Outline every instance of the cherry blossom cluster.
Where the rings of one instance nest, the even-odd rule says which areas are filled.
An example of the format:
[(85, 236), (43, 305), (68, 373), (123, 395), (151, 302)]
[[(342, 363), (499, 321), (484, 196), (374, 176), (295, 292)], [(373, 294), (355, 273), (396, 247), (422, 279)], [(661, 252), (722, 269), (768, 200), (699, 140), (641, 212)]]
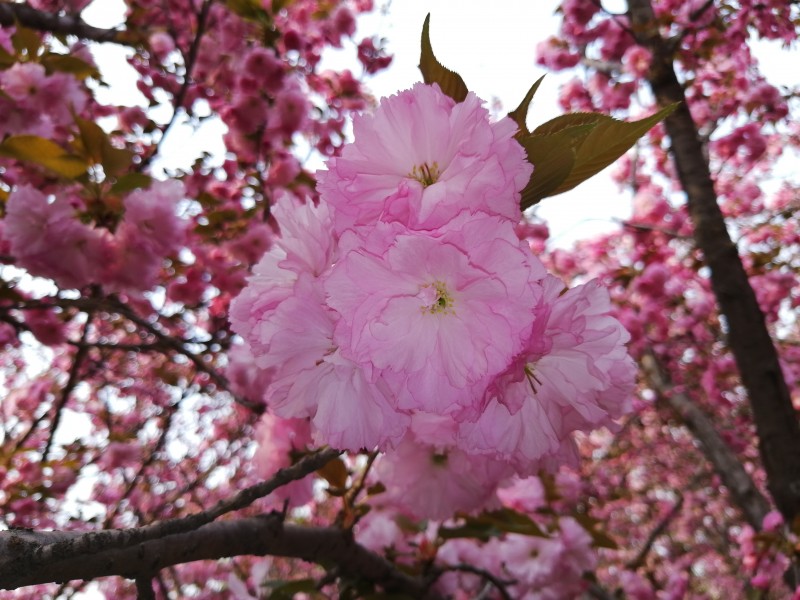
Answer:
[(492, 123), (480, 100), (472, 94), (457, 104), (435, 85), (421, 84), (382, 101), (375, 112), (354, 118), (354, 141), (319, 174), (320, 203), (314, 205), (283, 196), (272, 210), (281, 228), (279, 239), (254, 268), (249, 284), (231, 306), (232, 327), (250, 344), (257, 365), (272, 372), (263, 397), (271, 413), (283, 419), (310, 419), (313, 441), (352, 451), (378, 449), (386, 452), (375, 473), (387, 487), (384, 501), (396, 503), (415, 516), (441, 518), (489, 504), (499, 483), (515, 473), (525, 475), (577, 459), (570, 433), (610, 425), (629, 409), (634, 369), (626, 350), (627, 331), (611, 316), (608, 295), (596, 281), (566, 291), (514, 231), (521, 218), (518, 199), (532, 171), (521, 146), (513, 139), (517, 127), (509, 118)]
[(108, 229), (89, 225), (80, 220), (86, 205), (77, 193), (64, 192), (50, 196), (28, 185), (18, 187), (9, 195), (5, 219), (2, 223), (2, 241), (16, 260), (17, 265), (26, 269), (32, 275), (49, 278), (64, 288), (80, 288), (90, 284), (102, 284), (110, 291), (127, 291), (138, 292), (150, 289), (158, 280), (164, 259), (175, 254), (183, 245), (188, 223), (178, 215), (178, 204), (184, 197), (184, 188), (180, 181), (155, 182), (150, 189), (133, 191), (124, 200), (124, 219), (113, 233)]

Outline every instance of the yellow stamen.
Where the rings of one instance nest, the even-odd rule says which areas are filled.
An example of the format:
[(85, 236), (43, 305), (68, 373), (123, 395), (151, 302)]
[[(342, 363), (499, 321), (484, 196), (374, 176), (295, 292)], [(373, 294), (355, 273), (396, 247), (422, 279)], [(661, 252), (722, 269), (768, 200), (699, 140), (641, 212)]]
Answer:
[(427, 187), (437, 182), (440, 174), (438, 163), (434, 162), (431, 166), (426, 163), (413, 167), (409, 177), (418, 181), (425, 187)]

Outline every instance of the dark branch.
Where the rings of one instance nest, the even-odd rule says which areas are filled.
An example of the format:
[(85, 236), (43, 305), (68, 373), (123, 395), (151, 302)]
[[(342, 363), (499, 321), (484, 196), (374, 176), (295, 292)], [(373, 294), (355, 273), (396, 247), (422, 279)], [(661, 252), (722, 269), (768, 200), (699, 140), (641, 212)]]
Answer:
[[(73, 357), (68, 379), (67, 383), (62, 390), (60, 397), (54, 406), (54, 412), (49, 436), (42, 454), (43, 462), (47, 462), (49, 453), (62, 417), (63, 410), (72, 393), (79, 382), (79, 374), (87, 353), (86, 347), (78, 349)], [(85, 342), (90, 331), (93, 314), (94, 313), (87, 313), (87, 320), (83, 328), (81, 335), (81, 342)]]
[(325, 449), (306, 457), (290, 467), (280, 470), (269, 480), (244, 489), (231, 498), (219, 502), (210, 509), (184, 517), (160, 521), (140, 528), (106, 530), (76, 535), (78, 538), (38, 545), (21, 556), (12, 555), (0, 545), (0, 578), (9, 571), (36, 571), (46, 566), (66, 559), (72, 556), (104, 553), (114, 550), (122, 550), (148, 541), (188, 532), (199, 528), (230, 512), (244, 508), (280, 487), (303, 477), (320, 468), (339, 455), (340, 451)]
[(78, 16), (59, 15), (41, 11), (33, 8), (26, 3), (8, 2), (1, 2), (0, 7), (0, 25), (10, 27), (18, 24), (34, 30), (56, 34), (73, 35), (83, 40), (89, 40), (97, 42), (109, 42), (124, 45), (131, 45), (129, 33), (124, 30), (96, 28), (88, 24)]
[(197, 16), (196, 32), (188, 53), (183, 53), (185, 71), (182, 84), (173, 100), (173, 113), (168, 123), (163, 127), (161, 136), (152, 152), (141, 163), (138, 170), (144, 170), (156, 155), (161, 144), (176, 122), (180, 111), (184, 106), (186, 95), (192, 82), (192, 74), (196, 61), (201, 41), (206, 31), (209, 15), (213, 0), (205, 0)]
[(480, 577), (488, 582), (493, 587), (497, 590), (503, 600), (513, 600), (506, 587), (515, 584), (517, 580), (504, 580), (497, 577), (485, 570), (471, 565), (463, 564), (449, 565), (443, 568), (439, 574), (440, 575), (446, 572), (451, 571), (470, 573)]
[(677, 78), (673, 53), (668, 42), (661, 37), (651, 0), (628, 0), (629, 16), (636, 32), (637, 42), (650, 50), (653, 56), (647, 79), (660, 106), (676, 103), (678, 108), (664, 121), (671, 143), (671, 152), (681, 184), (686, 195), (689, 212), (693, 223), (695, 242), (709, 268), (712, 287), (720, 310), (728, 325), (728, 344), (733, 354), (751, 405), (759, 441), (759, 451), (766, 471), (769, 491), (787, 522), (792, 522), (800, 513), (800, 424), (764, 317), (736, 247), (728, 233), (697, 127), (689, 110), (683, 86)]
[(642, 369), (650, 385), (658, 395), (665, 399), (679, 415), (701, 445), (701, 449), (729, 491), (734, 502), (743, 512), (749, 524), (757, 531), (761, 529), (764, 516), (770, 511), (768, 502), (758, 489), (738, 458), (717, 431), (711, 419), (689, 398), (683, 393), (675, 390), (653, 354), (649, 352), (641, 360)]
[(670, 510), (659, 522), (656, 526), (650, 533), (644, 543), (635, 557), (625, 565), (629, 570), (635, 570), (644, 565), (646, 558), (655, 542), (666, 530), (673, 519), (678, 516), (682, 508), (684, 501), (684, 496), (679, 493), (677, 501)]
[[(93, 533), (8, 531), (0, 533), (0, 552), (6, 559), (0, 570), (0, 588), (15, 589), (24, 586), (80, 579), (91, 579), (113, 575), (140, 579), (169, 566), (201, 560), (213, 560), (240, 555), (277, 556), (303, 559), (310, 562), (336, 565), (342, 574), (372, 582), (390, 592), (402, 593), (425, 600), (439, 600), (440, 596), (427, 590), (427, 582), (405, 574), (385, 559), (357, 544), (348, 532), (335, 528), (315, 528), (283, 524), (282, 515), (275, 513), (257, 517), (209, 523), (193, 531), (157, 538), (129, 547), (107, 549), (97, 554), (83, 550), (87, 545), (81, 540)], [(33, 569), (22, 569), (14, 565), (14, 558), (27, 555), (55, 539), (68, 550), (48, 563)]]

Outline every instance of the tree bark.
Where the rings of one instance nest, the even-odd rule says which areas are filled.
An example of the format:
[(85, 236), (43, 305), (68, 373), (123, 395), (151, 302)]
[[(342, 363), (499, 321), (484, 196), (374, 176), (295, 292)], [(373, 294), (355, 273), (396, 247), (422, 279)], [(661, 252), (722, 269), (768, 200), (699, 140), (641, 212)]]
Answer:
[[(107, 549), (99, 553), (85, 550), (93, 545), (84, 539), (94, 533), (8, 531), (0, 533), (0, 552), (6, 559), (0, 570), (0, 589), (16, 589), (23, 586), (74, 580), (88, 580), (108, 576), (121, 576), (133, 579), (150, 577), (165, 567), (200, 560), (210, 560), (243, 555), (296, 557), (310, 562), (336, 565), (342, 574), (374, 583), (388, 592), (396, 592), (427, 600), (439, 600), (440, 596), (428, 590), (428, 580), (407, 575), (385, 559), (354, 542), (351, 532), (336, 528), (306, 527), (284, 524), (280, 513), (255, 517), (214, 522), (189, 532), (149, 540), (133, 546)], [(18, 569), (13, 559), (55, 543), (66, 550), (49, 562), (32, 569)]]
[(687, 105), (683, 88), (677, 77), (673, 62), (674, 52), (668, 40), (661, 37), (650, 0), (628, 0), (628, 13), (637, 42), (652, 52), (652, 63), (647, 79), (659, 104), (664, 105), (680, 102), (678, 108), (666, 120), (666, 129), (671, 141), (671, 152), (687, 201), (694, 228), (694, 238), (711, 273), (711, 284), (728, 332), (728, 341), (749, 398), (759, 439), (759, 450), (767, 474), (769, 491), (787, 522), (791, 523), (800, 513), (800, 427), (771, 337), (735, 245), (729, 235), (719, 206), (708, 162), (704, 155), (697, 129)]
[(130, 45), (129, 33), (123, 30), (97, 28), (88, 24), (78, 16), (60, 15), (37, 10), (26, 3), (8, 2), (0, 2), (0, 25), (7, 27), (21, 25), (30, 29), (57, 34), (73, 35), (81, 39), (99, 42), (108, 42), (126, 45)]
[(759, 490), (735, 454), (717, 431), (710, 417), (687, 396), (673, 388), (671, 383), (652, 354), (646, 354), (641, 361), (643, 371), (651, 387), (667, 401), (700, 443), (702, 451), (715, 470), (728, 490), (735, 504), (742, 510), (748, 523), (757, 531), (761, 531), (763, 519), (770, 510), (769, 503)]

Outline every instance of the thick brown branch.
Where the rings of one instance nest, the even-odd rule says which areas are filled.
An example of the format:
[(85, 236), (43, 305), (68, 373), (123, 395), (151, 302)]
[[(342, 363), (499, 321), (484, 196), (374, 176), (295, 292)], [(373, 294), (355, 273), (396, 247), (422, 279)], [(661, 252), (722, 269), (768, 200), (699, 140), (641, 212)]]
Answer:
[(89, 40), (97, 42), (109, 42), (124, 45), (130, 45), (128, 32), (123, 30), (98, 28), (88, 24), (78, 16), (65, 16), (41, 11), (33, 8), (26, 3), (2, 2), (0, 6), (0, 25), (10, 27), (19, 24), (30, 29), (57, 34), (73, 35), (83, 40)]
[(326, 449), (306, 457), (290, 467), (280, 470), (269, 480), (244, 489), (231, 498), (219, 502), (210, 509), (184, 517), (160, 521), (140, 528), (107, 530), (83, 534), (74, 539), (41, 545), (20, 557), (12, 556), (0, 548), (0, 575), (9, 569), (22, 571), (37, 570), (75, 555), (87, 555), (128, 548), (145, 542), (191, 531), (211, 522), (224, 514), (247, 507), (257, 499), (267, 495), (276, 489), (290, 482), (301, 478), (320, 468), (341, 453), (331, 449)]
[[(45, 532), (9, 531), (0, 533), (0, 553), (9, 558), (0, 569), (0, 588), (11, 589), (38, 584), (117, 575), (132, 578), (147, 577), (168, 566), (200, 560), (211, 560), (240, 555), (267, 555), (298, 558), (311, 562), (337, 565), (342, 574), (370, 581), (390, 592), (396, 592), (430, 600), (437, 600), (439, 596), (427, 590), (427, 582), (407, 575), (383, 558), (356, 544), (349, 532), (335, 528), (311, 528), (284, 524), (280, 514), (272, 514), (257, 517), (211, 523), (190, 532), (162, 537), (124, 548), (111, 548), (99, 553), (89, 553), (82, 549), (92, 544), (81, 543), (82, 538), (93, 535), (68, 532)], [(74, 549), (35, 569), (22, 569), (15, 567), (13, 558), (24, 556), (56, 538), (67, 547), (74, 544)]]
[(761, 528), (764, 517), (770, 509), (767, 501), (758, 489), (738, 458), (717, 431), (711, 419), (689, 398), (683, 393), (674, 389), (671, 383), (652, 354), (647, 354), (641, 360), (642, 368), (650, 386), (680, 415), (686, 425), (700, 443), (703, 452), (729, 491), (734, 502), (743, 512), (749, 524), (758, 532)]
[(728, 330), (728, 344), (732, 351), (751, 405), (759, 441), (760, 454), (767, 474), (769, 490), (785, 519), (790, 522), (800, 514), (800, 426), (769, 332), (735, 245), (726, 228), (696, 125), (689, 110), (683, 88), (677, 77), (669, 44), (661, 37), (650, 0), (628, 0), (629, 14), (638, 42), (649, 49), (653, 56), (647, 79), (660, 105), (679, 103), (678, 107), (666, 120), (666, 128), (671, 141), (671, 151), (682, 186), (687, 196), (688, 206), (694, 227), (694, 238), (710, 270), (712, 287)]

